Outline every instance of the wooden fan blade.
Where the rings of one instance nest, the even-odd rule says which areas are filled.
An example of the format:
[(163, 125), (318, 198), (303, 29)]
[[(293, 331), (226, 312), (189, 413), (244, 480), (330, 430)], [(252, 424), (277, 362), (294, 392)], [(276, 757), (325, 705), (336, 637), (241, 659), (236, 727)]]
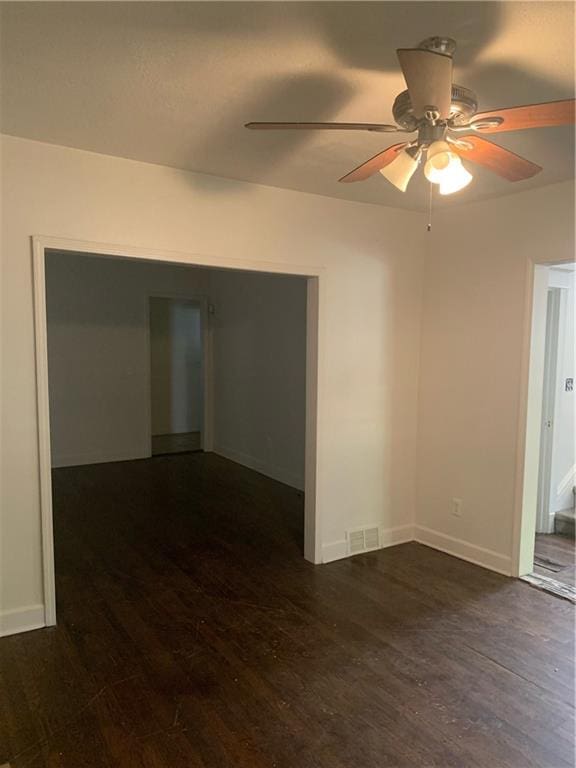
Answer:
[(347, 183), (365, 180), (392, 162), (399, 151), (409, 145), (406, 143), (400, 143), (391, 146), (371, 158), (338, 180), (341, 182)]
[(447, 119), (450, 113), (452, 90), (452, 57), (429, 50), (419, 49), (398, 49), (397, 55), (407, 85), (414, 114), (418, 118), (423, 117), (426, 108), (432, 106), (437, 108), (441, 118)]
[(455, 145), (451, 145), (460, 157), (465, 160), (469, 160), (485, 167), (512, 182), (528, 179), (541, 171), (541, 167), (498, 145), (478, 136), (467, 136), (462, 139), (472, 147), (468, 149)]
[(575, 99), (564, 100), (495, 110), (474, 115), (472, 123), (492, 118), (502, 118), (503, 122), (498, 126), (476, 129), (482, 133), (495, 133), (533, 128), (566, 125), (571, 125), (575, 123)]
[(309, 130), (353, 130), (377, 132), (400, 132), (403, 130), (396, 126), (383, 124), (359, 123), (320, 123), (298, 122), (251, 122), (244, 125), (247, 128), (257, 130), (282, 130), (286, 129)]

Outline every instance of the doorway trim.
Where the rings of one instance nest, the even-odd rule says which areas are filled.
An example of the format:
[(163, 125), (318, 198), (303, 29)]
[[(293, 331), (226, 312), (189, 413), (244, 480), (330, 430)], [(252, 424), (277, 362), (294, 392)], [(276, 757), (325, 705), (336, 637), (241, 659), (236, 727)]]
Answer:
[(317, 465), (319, 390), (318, 361), (321, 354), (322, 338), (320, 319), (324, 271), (322, 267), (289, 263), (260, 261), (247, 258), (232, 258), (71, 239), (58, 237), (36, 235), (31, 237), (32, 248), (37, 411), (38, 421), (39, 481), (40, 496), (45, 626), (56, 625), (56, 601), (51, 464), (48, 361), (45, 256), (48, 251), (62, 251), (74, 254), (157, 262), (169, 264), (197, 266), (289, 275), (307, 278), (306, 398), (304, 559), (317, 564), (322, 562), (320, 533), (321, 527), (321, 510), (317, 495)]
[(526, 276), (525, 307), (522, 339), (518, 431), (516, 454), (516, 470), (514, 492), (514, 515), (512, 537), (512, 576), (520, 577), (530, 573), (533, 569), (541, 440), (541, 425), (542, 415), (546, 310), (548, 294), (548, 270), (553, 267), (574, 263), (574, 258), (536, 262), (528, 259), (526, 266)]
[(541, 433), (536, 524), (536, 533), (553, 533), (550, 517), (552, 461), (555, 424), (555, 412), (560, 324), (561, 288), (548, 287), (547, 298), (546, 324), (544, 345), (543, 398), (541, 420)]
[(147, 370), (148, 380), (147, 385), (150, 395), (148, 400), (149, 410), (148, 418), (150, 427), (150, 443), (152, 418), (151, 413), (151, 346), (150, 307), (151, 299), (158, 298), (188, 302), (198, 305), (200, 312), (202, 355), (202, 388), (203, 386), (201, 444), (202, 450), (209, 452), (213, 450), (213, 379), (212, 356), (212, 332), (209, 309), (210, 303), (208, 296), (160, 291), (158, 292), (148, 292), (146, 298), (146, 311), (148, 319), (147, 332), (147, 343), (149, 364)]

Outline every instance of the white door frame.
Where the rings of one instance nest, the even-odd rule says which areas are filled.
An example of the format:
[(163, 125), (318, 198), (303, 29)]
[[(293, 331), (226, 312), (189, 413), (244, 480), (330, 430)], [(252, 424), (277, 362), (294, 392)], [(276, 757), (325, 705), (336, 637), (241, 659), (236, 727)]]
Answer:
[(573, 262), (574, 258), (561, 260), (536, 262), (529, 260), (526, 267), (527, 271), (521, 366), (515, 487), (514, 492), (514, 514), (512, 554), (512, 575), (517, 577), (531, 573), (533, 569), (538, 497), (538, 485), (540, 461), (542, 413), (544, 378), (544, 361), (548, 288), (548, 271), (550, 267)]
[(561, 288), (548, 287), (544, 355), (543, 386), (543, 397), (541, 421), (541, 434), (536, 523), (536, 533), (553, 533), (553, 520), (550, 515), (552, 463), (558, 358), (560, 323)]
[(203, 389), (202, 400), (202, 417), (201, 444), (202, 450), (209, 452), (213, 450), (213, 373), (212, 362), (213, 358), (212, 345), (212, 330), (210, 322), (209, 305), (209, 300), (208, 296), (180, 293), (162, 292), (148, 292), (146, 299), (147, 304), (146, 308), (148, 320), (147, 329), (147, 343), (149, 364), (147, 369), (149, 398), (148, 399), (149, 411), (148, 415), (150, 440), (151, 442), (151, 381), (150, 377), (151, 365), (150, 310), (150, 301), (153, 297), (188, 302), (197, 304), (200, 310), (201, 337), (202, 343), (202, 385)]
[(321, 563), (321, 511), (317, 496), (317, 454), (319, 418), (318, 377), (318, 361), (321, 354), (322, 332), (319, 309), (322, 298), (324, 271), (321, 267), (278, 262), (266, 262), (245, 258), (237, 259), (105, 243), (101, 243), (38, 235), (31, 238), (32, 246), (34, 292), (34, 309), (39, 467), (45, 625), (56, 625), (56, 608), (52, 496), (47, 335), (45, 264), (45, 251), (64, 251), (72, 253), (159, 262), (171, 264), (223, 268), (307, 277), (306, 408), (304, 558), (313, 563)]

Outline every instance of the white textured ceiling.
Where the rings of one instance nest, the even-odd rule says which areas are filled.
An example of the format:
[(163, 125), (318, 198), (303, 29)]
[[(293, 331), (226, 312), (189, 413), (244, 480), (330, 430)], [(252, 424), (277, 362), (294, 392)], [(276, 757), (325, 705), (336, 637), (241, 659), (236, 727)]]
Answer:
[[(425, 208), (426, 186), (420, 174), (404, 196), (379, 176), (358, 184), (339, 184), (336, 179), (395, 140), (393, 136), (364, 133), (249, 132), (242, 127), (246, 121), (289, 120), (392, 122), (391, 108), (395, 95), (405, 87), (395, 56), (396, 47), (409, 47), (434, 34), (456, 38), (455, 81), (476, 91), (482, 109), (569, 98), (574, 96), (574, 5), (570, 2), (318, 2), (145, 3), (135, 2), (5, 2), (1, 5), (1, 129), (12, 135), (216, 175), (348, 199), (416, 209)], [(475, 179), (468, 189), (439, 203), (449, 205), (502, 195), (570, 178), (574, 175), (574, 142), (571, 128), (550, 128), (497, 135), (490, 138), (545, 167), (534, 179), (513, 184), (473, 165)]]

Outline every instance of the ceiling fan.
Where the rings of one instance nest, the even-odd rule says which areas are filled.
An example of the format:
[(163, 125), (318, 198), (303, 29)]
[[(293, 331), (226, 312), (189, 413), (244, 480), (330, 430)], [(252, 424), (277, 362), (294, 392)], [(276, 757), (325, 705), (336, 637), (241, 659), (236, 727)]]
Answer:
[(575, 124), (574, 99), (500, 109), (477, 113), (478, 104), (474, 91), (452, 83), (453, 56), (457, 44), (450, 38), (430, 37), (413, 49), (400, 49), (396, 52), (408, 88), (396, 97), (393, 107), (393, 115), (397, 125), (364, 123), (252, 122), (245, 124), (248, 129), (351, 130), (390, 133), (418, 133), (416, 138), (390, 146), (338, 180), (345, 183), (362, 181), (379, 172), (399, 190), (405, 191), (425, 153), (424, 174), (430, 182), (439, 186), (440, 193), (444, 195), (459, 191), (470, 183), (472, 176), (461, 163), (462, 158), (485, 167), (512, 182), (531, 178), (543, 168), (478, 135), (543, 127)]

